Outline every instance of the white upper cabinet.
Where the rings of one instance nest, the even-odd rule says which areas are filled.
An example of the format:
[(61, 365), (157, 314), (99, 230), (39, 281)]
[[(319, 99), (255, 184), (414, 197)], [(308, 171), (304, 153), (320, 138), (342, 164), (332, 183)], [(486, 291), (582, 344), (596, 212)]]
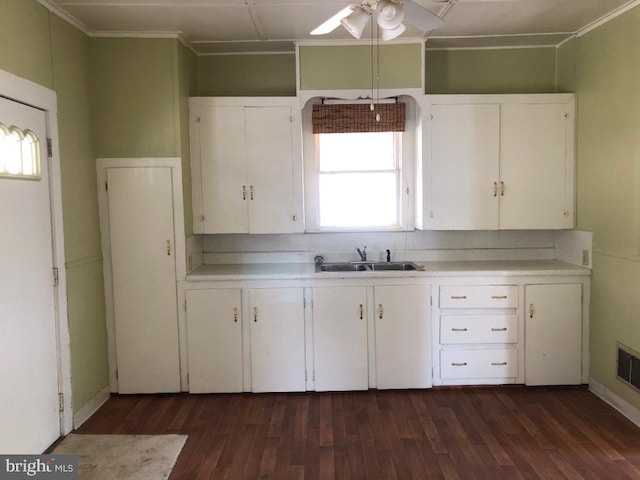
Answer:
[(574, 227), (574, 98), (572, 94), (547, 94), (541, 95), (439, 95), (427, 96), (427, 113), (425, 134), (423, 140), (423, 177), (420, 184), (423, 199), (422, 218), (417, 219), (419, 228), (439, 230), (552, 229), (566, 229)]
[(499, 229), (555, 229), (570, 228), (574, 227), (573, 216), (573, 111), (565, 103), (549, 103), (545, 104), (501, 104), (500, 157), (500, 206)]
[(301, 134), (299, 107), (294, 98), (231, 98), (190, 98), (190, 115), (194, 229), (195, 233), (290, 233), (303, 231), (302, 211)]

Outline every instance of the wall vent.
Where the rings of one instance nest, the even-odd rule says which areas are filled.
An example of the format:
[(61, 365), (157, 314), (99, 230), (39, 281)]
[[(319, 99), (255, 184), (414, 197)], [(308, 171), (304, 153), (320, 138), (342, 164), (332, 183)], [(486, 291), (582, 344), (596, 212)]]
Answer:
[(617, 345), (617, 378), (640, 391), (640, 355), (632, 349), (619, 343)]

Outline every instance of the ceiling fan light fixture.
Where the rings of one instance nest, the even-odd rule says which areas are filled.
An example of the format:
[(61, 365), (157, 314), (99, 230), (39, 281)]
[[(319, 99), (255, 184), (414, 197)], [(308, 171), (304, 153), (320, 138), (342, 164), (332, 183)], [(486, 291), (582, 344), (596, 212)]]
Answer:
[(341, 20), (342, 25), (351, 35), (357, 39), (360, 39), (363, 32), (369, 20), (370, 13), (361, 6), (357, 6), (353, 11), (353, 12)]
[(381, 29), (381, 39), (384, 41), (392, 40), (401, 35), (406, 30), (406, 26), (401, 22), (396, 28), (390, 29)]
[(400, 3), (389, 0), (379, 0), (376, 7), (377, 13), (377, 24), (384, 30), (392, 30), (401, 25), (404, 18), (404, 6)]
[(348, 6), (339, 12), (319, 26), (309, 33), (312, 35), (323, 35), (331, 32), (341, 24), (341, 20), (353, 12), (353, 6)]

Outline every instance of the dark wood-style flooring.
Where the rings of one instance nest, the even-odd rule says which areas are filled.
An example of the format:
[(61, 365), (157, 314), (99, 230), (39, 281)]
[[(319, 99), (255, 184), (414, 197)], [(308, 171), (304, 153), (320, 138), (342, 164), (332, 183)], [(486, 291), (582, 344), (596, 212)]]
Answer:
[(230, 479), (462, 479), (640, 479), (640, 429), (634, 425), (583, 387), (557, 388), (509, 387), (438, 388), (416, 391), (378, 391), (335, 393), (202, 395), (114, 396), (76, 433), (129, 434), (189, 434), (169, 480)]

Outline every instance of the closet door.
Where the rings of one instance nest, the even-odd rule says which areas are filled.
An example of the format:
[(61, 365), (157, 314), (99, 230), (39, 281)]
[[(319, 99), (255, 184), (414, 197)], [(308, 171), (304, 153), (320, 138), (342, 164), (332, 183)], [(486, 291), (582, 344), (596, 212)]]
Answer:
[(179, 345), (177, 315), (177, 296), (172, 174), (170, 168), (107, 168), (110, 244), (116, 341), (116, 350), (119, 393), (151, 393), (180, 391)]

